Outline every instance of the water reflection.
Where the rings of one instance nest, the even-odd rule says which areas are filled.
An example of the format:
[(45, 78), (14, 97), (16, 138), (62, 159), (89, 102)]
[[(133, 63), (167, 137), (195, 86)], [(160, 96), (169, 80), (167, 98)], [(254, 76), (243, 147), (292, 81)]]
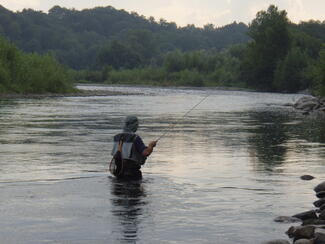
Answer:
[(120, 241), (124, 243), (135, 243), (139, 239), (138, 236), (139, 226), (140, 222), (140, 218), (143, 214), (143, 208), (146, 204), (145, 200), (146, 196), (145, 190), (143, 186), (142, 181), (124, 181), (113, 178), (111, 186), (112, 186), (112, 205), (114, 206), (112, 209), (112, 214), (117, 217), (120, 226), (119, 230), (121, 235)]
[(286, 114), (272, 111), (265, 111), (261, 112), (254, 112), (250, 113), (251, 121), (254, 125), (253, 129), (250, 130), (251, 134), (248, 138), (249, 148), (249, 152), (252, 159), (257, 159), (257, 165), (258, 169), (272, 171), (275, 166), (278, 166), (284, 163), (287, 150), (286, 142), (288, 141), (288, 126), (285, 124), (289, 122), (289, 118)]

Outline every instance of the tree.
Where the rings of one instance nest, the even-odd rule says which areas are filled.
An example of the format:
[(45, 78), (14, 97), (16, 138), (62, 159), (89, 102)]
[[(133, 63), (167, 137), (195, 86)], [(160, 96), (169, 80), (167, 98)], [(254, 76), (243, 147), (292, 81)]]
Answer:
[(304, 71), (307, 66), (307, 56), (298, 48), (294, 46), (283, 60), (279, 61), (277, 67), (275, 71), (274, 87), (277, 91), (281, 91), (290, 92), (290, 93), (299, 91), (299, 90), (307, 88), (303, 86), (304, 75)]
[(125, 45), (115, 40), (111, 42), (108, 46), (100, 51), (97, 58), (99, 66), (104, 66), (108, 65), (114, 67), (115, 69), (126, 68), (134, 68), (140, 65), (140, 60), (141, 62), (139, 55), (134, 51)]
[(274, 74), (278, 61), (285, 57), (290, 47), (290, 36), (288, 28), (289, 23), (286, 11), (280, 11), (272, 4), (267, 10), (258, 12), (255, 18), (250, 25), (248, 34), (253, 40), (248, 46), (244, 60), (242, 64), (241, 71), (242, 78), (250, 85), (263, 90), (274, 90), (273, 84)]

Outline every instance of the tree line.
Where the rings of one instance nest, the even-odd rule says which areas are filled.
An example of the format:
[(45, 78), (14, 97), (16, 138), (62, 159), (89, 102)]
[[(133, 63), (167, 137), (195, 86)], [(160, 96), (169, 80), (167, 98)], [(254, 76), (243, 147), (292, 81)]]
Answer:
[(255, 19), (248, 25), (235, 23), (219, 28), (209, 24), (201, 28), (190, 25), (179, 28), (175, 23), (162, 20), (156, 21), (153, 17), (146, 18), (137, 14), (115, 9), (111, 7), (88, 9), (80, 11), (54, 6), (48, 14), (30, 9), (15, 13), (0, 7), (0, 32), (25, 51), (48, 54), (40, 57), (58, 61), (66, 66), (65, 72), (77, 82), (103, 82), (117, 84), (141, 84), (195, 86), (230, 86), (251, 88), (256, 90), (280, 92), (295, 92), (308, 89), (319, 95), (325, 95), (325, 21), (310, 21), (294, 24), (288, 19), (286, 11), (280, 10), (272, 4), (268, 9), (258, 12)]
[[(294, 24), (288, 19), (286, 11), (280, 10), (272, 4), (267, 10), (258, 12), (255, 19), (250, 23), (247, 33), (250, 38), (249, 42), (230, 46), (222, 50), (213, 49), (190, 51), (174, 50), (167, 53), (152, 63), (141, 67), (141, 57), (137, 56), (136, 52), (132, 53), (132, 50), (137, 50), (142, 48), (133, 49), (125, 44), (118, 42), (112, 42), (99, 52), (98, 62), (103, 71), (97, 73), (97, 81), (102, 81), (110, 83), (145, 83), (202, 86), (210, 85), (215, 86), (229, 86), (246, 87), (262, 91), (285, 92), (292, 93), (308, 89), (318, 95), (325, 95), (325, 22), (315, 21), (302, 22), (298, 24)], [(89, 79), (96, 79), (96, 72), (88, 73)], [(143, 42), (146, 46), (150, 47), (150, 43)]]
[(216, 27), (212, 24), (208, 24), (202, 28), (198, 28), (193, 25), (182, 27), (177, 26), (175, 22), (168, 22), (164, 19), (156, 20), (152, 17), (147, 18), (134, 12), (130, 13), (124, 10), (118, 10), (110, 6), (106, 7), (98, 7), (90, 9), (79, 10), (63, 8), (59, 6), (55, 6), (46, 13), (29, 9), (25, 9), (19, 12), (13, 12), (0, 6), (0, 35), (5, 36), (23, 50), (29, 52), (46, 53), (50, 52), (63, 64), (74, 69), (93, 69), (97, 68), (99, 52), (106, 50), (111, 42), (117, 42), (124, 58), (132, 59), (129, 63), (123, 64), (125, 68), (144, 66), (153, 62), (165, 53), (173, 50), (190, 51), (205, 49), (213, 49), (220, 50), (234, 44), (246, 42), (250, 39), (246, 34), (247, 25), (237, 22), (221, 27)]

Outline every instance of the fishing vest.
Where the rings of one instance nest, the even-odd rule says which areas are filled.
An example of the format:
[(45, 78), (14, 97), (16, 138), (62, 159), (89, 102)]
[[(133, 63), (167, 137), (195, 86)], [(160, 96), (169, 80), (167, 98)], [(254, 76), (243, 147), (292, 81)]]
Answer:
[(138, 135), (137, 135), (133, 133), (121, 133), (114, 136), (114, 143), (111, 155), (115, 155), (115, 154), (118, 150), (119, 142), (121, 141), (123, 142), (122, 147), (122, 158), (128, 160), (130, 160), (134, 162), (139, 165), (143, 165), (145, 163), (146, 157), (145, 157), (139, 152), (138, 152), (134, 143)]

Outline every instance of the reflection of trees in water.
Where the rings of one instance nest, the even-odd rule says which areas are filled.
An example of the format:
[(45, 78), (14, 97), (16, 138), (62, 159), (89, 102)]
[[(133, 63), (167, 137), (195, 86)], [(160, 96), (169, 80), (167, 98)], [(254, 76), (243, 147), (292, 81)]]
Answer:
[[(324, 119), (307, 117), (295, 117), (293, 113), (287, 113), (276, 111), (264, 111), (262, 112), (253, 112), (249, 114), (251, 121), (246, 123), (253, 127), (253, 129), (249, 129), (250, 135), (248, 139), (249, 146), (252, 157), (257, 159), (257, 163), (258, 169), (263, 166), (263, 170), (273, 170), (273, 167), (283, 164), (288, 156), (287, 152), (290, 150), (303, 155), (307, 154), (309, 149), (312, 145), (307, 143), (325, 143), (325, 126)], [(321, 156), (325, 156), (320, 149)]]
[(310, 117), (306, 117), (300, 127), (301, 128), (296, 128), (300, 131), (294, 131), (298, 134), (301, 134), (306, 141), (320, 143), (325, 143), (325, 118), (323, 117), (314, 117), (316, 118)]
[(122, 241), (126, 243), (135, 243), (138, 239), (138, 227), (140, 222), (139, 218), (143, 213), (143, 206), (147, 203), (144, 200), (146, 196), (145, 192), (141, 183), (141, 181), (137, 182), (136, 181), (132, 182), (122, 181), (115, 179), (113, 179), (112, 184), (112, 196), (113, 194), (112, 203), (113, 207), (112, 212), (114, 216), (118, 217), (119, 223), (121, 226)]
[(285, 143), (288, 139), (288, 126), (284, 124), (289, 121), (289, 117), (284, 114), (268, 111), (262, 112), (255, 112), (250, 114), (250, 116), (253, 121), (254, 128), (250, 130), (251, 136), (249, 136), (248, 141), (251, 154), (256, 157), (258, 161), (258, 165), (262, 165), (264, 169), (268, 170), (272, 170), (273, 167), (281, 164), (284, 162), (287, 149)]

